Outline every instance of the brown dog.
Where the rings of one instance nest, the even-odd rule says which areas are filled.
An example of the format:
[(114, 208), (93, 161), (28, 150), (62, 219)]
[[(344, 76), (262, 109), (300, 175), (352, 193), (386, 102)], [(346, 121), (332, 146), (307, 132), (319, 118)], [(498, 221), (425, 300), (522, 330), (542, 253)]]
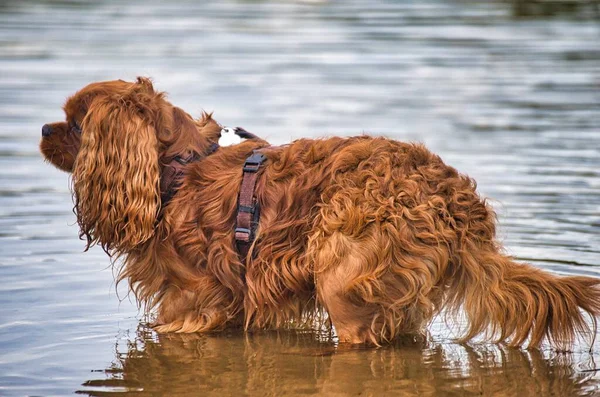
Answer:
[[(110, 255), (124, 259), (118, 280), (127, 279), (137, 298), (148, 309), (157, 308), (157, 332), (205, 332), (238, 325), (249, 329), (291, 326), (308, 323), (325, 311), (334, 325), (341, 342), (378, 344), (393, 340), (398, 334), (420, 332), (430, 319), (444, 308), (454, 313), (463, 308), (469, 322), (465, 340), (482, 333), (515, 346), (526, 343), (535, 348), (545, 337), (558, 346), (567, 346), (579, 331), (589, 330), (581, 309), (595, 317), (600, 313), (600, 280), (586, 277), (558, 277), (512, 260), (501, 253), (495, 238), (495, 214), (475, 191), (475, 182), (447, 165), (421, 145), (365, 136), (316, 140), (303, 139), (275, 148), (260, 140), (250, 140), (208, 153), (220, 135), (221, 127), (207, 114), (197, 121), (165, 100), (164, 94), (155, 91), (150, 81), (141, 77), (135, 82), (113, 81), (90, 84), (70, 98), (65, 105), (66, 121), (43, 126), (41, 151), (50, 163), (72, 174), (75, 208), (81, 235), (86, 237), (88, 246), (99, 243)], [(261, 212), (256, 238), (245, 260), (237, 252), (234, 240), (235, 220), (244, 160), (258, 147), (268, 159), (260, 172), (255, 192)], [(161, 206), (160, 180), (166, 166), (177, 156), (202, 158), (184, 166), (182, 181), (171, 201)]]

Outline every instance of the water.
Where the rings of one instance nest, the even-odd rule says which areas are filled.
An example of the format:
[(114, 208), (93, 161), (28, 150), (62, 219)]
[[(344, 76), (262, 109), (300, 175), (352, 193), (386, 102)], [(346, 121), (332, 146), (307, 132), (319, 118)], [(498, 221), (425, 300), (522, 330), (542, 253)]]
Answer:
[(584, 340), (567, 353), (557, 353), (546, 346), (540, 351), (515, 350), (493, 345), (459, 345), (452, 342), (454, 325), (436, 320), (426, 342), (406, 340), (382, 349), (337, 348), (331, 336), (308, 332), (159, 336), (144, 327), (144, 320), (122, 286), (117, 294), (108, 260), (99, 248), (85, 253), (77, 235), (67, 176), (44, 163), (37, 149), (42, 124), (64, 118), (60, 107), (67, 96), (91, 81), (151, 75), (157, 88), (167, 91), (172, 102), (198, 116), (202, 108), (211, 111), (222, 124), (242, 126), (278, 144), (303, 136), (374, 134), (424, 142), (450, 164), (475, 178), (500, 215), (500, 235), (509, 253), (555, 273), (600, 276), (600, 24), (587, 6), (554, 16), (516, 17), (524, 13), (501, 1), (294, 1), (270, 2), (252, 1), (176, 2), (146, 1), (4, 0), (0, 10), (0, 395), (102, 395), (119, 392), (177, 395), (386, 395), (600, 395), (599, 345), (590, 352)]

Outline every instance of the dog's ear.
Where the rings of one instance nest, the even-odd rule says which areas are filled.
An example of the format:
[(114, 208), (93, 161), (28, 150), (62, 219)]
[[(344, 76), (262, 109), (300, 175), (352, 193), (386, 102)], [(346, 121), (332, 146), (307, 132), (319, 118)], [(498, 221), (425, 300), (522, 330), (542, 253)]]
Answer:
[(118, 254), (131, 250), (153, 236), (155, 224), (160, 206), (158, 144), (155, 128), (152, 119), (148, 117), (148, 99), (145, 94), (136, 89), (126, 96), (99, 96), (92, 101), (82, 124), (81, 147), (74, 166), (73, 175), (74, 208), (80, 228), (80, 237), (86, 236), (88, 246), (98, 243), (108, 252)]

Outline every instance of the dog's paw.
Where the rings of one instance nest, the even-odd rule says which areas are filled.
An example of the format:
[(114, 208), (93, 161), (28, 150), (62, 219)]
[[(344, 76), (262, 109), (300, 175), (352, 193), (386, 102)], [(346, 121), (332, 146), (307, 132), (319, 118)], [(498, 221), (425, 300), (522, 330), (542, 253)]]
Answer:
[(177, 321), (169, 323), (157, 325), (159, 324), (153, 324), (152, 326), (153, 330), (160, 334), (164, 333), (179, 332), (183, 326), (183, 322), (181, 321)]

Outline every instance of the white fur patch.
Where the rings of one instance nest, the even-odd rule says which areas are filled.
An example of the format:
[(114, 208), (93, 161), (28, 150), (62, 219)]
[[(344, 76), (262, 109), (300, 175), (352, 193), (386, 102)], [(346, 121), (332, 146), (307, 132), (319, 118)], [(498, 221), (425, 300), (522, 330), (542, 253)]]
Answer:
[(242, 138), (237, 135), (234, 128), (226, 127), (224, 127), (221, 131), (221, 135), (218, 142), (219, 146), (228, 146), (238, 144), (241, 142)]

